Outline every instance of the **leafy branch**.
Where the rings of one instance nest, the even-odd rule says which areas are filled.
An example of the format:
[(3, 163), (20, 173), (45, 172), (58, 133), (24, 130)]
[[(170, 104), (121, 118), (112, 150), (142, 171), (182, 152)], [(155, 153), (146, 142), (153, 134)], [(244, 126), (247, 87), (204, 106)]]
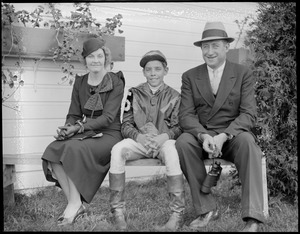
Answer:
[(254, 17), (249, 15), (247, 16), (242, 20), (241, 21), (237, 20), (233, 21), (237, 24), (239, 30), (238, 33), (238, 39), (236, 41), (234, 49), (235, 48), (236, 48), (239, 41), (240, 41), (241, 37), (245, 30), (244, 28), (246, 28), (244, 27), (250, 23), (248, 21), (252, 18)]
[[(105, 25), (101, 25), (93, 16), (89, 6), (92, 4), (88, 3), (73, 3), (75, 10), (71, 12), (71, 16), (69, 17), (63, 18), (61, 10), (57, 8), (55, 3), (47, 3), (47, 9), (40, 5), (31, 13), (25, 10), (15, 11), (15, 7), (9, 3), (1, 3), (2, 28), (10, 28), (10, 48), (8, 54), (2, 55), (2, 67), (4, 63), (5, 57), (9, 55), (14, 47), (19, 53), (19, 60), (16, 64), (16, 67), (18, 75), (17, 77), (18, 81), (16, 81), (16, 75), (8, 69), (5, 71), (2, 70), (2, 85), (8, 84), (9, 88), (16, 89), (9, 95), (4, 97), (4, 89), (2, 89), (2, 104), (12, 96), (20, 86), (24, 86), (24, 81), (21, 79), (22, 69), (21, 65), (23, 61), (20, 54), (22, 50), (20, 47), (22, 36), (17, 36), (13, 29), (12, 24), (19, 23), (25, 27), (30, 26), (34, 28), (42, 27), (52, 29), (57, 31), (56, 36), (57, 46), (51, 50), (49, 49), (53, 54), (52, 58), (55, 65), (59, 61), (61, 61), (60, 67), (62, 72), (64, 75), (61, 79), (63, 84), (68, 81), (71, 86), (75, 78), (74, 66), (71, 62), (74, 58), (80, 60), (80, 49), (76, 47), (76, 43), (80, 34), (88, 34), (88, 35), (101, 37), (105, 35), (114, 35), (117, 28), (119, 33), (123, 33), (123, 31), (119, 29), (122, 25), (122, 14), (117, 14), (111, 18), (107, 18)], [(15, 86), (15, 82), (18, 82), (19, 86)], [(8, 43), (7, 41), (3, 40), (3, 43)]]
[[(10, 69), (7, 69), (8, 74), (7, 76), (3, 70), (2, 71), (2, 105), (9, 108), (16, 110), (18, 110), (18, 106), (16, 106), (12, 107), (4, 104), (3, 103), (12, 97), (19, 88), (24, 85), (24, 81), (21, 78), (22, 69), (19, 61), (18, 61), (15, 66), (19, 68), (18, 69), (14, 74)], [(8, 85), (12, 90), (13, 91), (5, 95), (5, 84), (9, 84)]]
[[(74, 3), (75, 11), (71, 11), (71, 18), (67, 21), (61, 21), (62, 15), (60, 10), (55, 8), (55, 4), (49, 2), (49, 6), (50, 10), (45, 14), (51, 14), (53, 19), (48, 26), (57, 30), (57, 36), (61, 31), (63, 34), (63, 38), (60, 42), (57, 37), (58, 46), (54, 49), (53, 54), (53, 58), (54, 62), (60, 59), (63, 61), (61, 66), (62, 72), (66, 75), (62, 79), (63, 83), (69, 81), (70, 86), (73, 82), (75, 77), (74, 71), (74, 67), (71, 63), (71, 59), (75, 57), (80, 58), (80, 50), (75, 45), (76, 40), (80, 34), (89, 34), (93, 36), (114, 35), (116, 29), (122, 25), (121, 18), (122, 20), (122, 16), (120, 13), (112, 18), (107, 18), (105, 26), (102, 26), (92, 15), (90, 8), (90, 3)], [(122, 30), (118, 29), (119, 34), (123, 32)]]

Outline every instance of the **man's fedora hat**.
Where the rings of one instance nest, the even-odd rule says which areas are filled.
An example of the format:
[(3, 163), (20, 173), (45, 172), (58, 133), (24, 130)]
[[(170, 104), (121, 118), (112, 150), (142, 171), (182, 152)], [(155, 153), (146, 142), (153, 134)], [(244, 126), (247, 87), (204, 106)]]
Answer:
[(194, 45), (200, 47), (201, 47), (202, 42), (206, 41), (217, 40), (226, 40), (230, 43), (234, 41), (234, 38), (228, 37), (227, 33), (226, 33), (224, 25), (220, 22), (207, 22), (204, 28), (202, 35), (202, 39), (199, 41), (194, 42)]

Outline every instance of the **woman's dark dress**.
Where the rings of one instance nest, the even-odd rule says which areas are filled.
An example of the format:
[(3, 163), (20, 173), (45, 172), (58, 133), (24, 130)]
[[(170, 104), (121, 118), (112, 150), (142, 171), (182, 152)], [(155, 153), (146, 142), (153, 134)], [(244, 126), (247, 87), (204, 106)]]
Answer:
[[(110, 164), (111, 152), (112, 147), (123, 138), (120, 131), (121, 125), (120, 119), (121, 105), (124, 92), (125, 81), (122, 72), (115, 73), (109, 72), (104, 77), (102, 81), (96, 90), (91, 92), (92, 87), (87, 83), (88, 78), (88, 74), (76, 77), (72, 92), (71, 102), (68, 114), (66, 118), (66, 123), (74, 124), (78, 120), (82, 119), (83, 113), (87, 118), (87, 122), (84, 126), (85, 133), (92, 130), (97, 133), (102, 132), (103, 136), (99, 138), (90, 138), (82, 140), (76, 139), (83, 134), (78, 134), (64, 141), (55, 141), (48, 145), (42, 157), (43, 161), (42, 163), (45, 176), (48, 181), (56, 182), (56, 185), (59, 186), (58, 181), (52, 177), (52, 172), (48, 168), (48, 161), (56, 163), (61, 163), (66, 173), (74, 183), (80, 194), (83, 201), (90, 203), (95, 194), (103, 181), (109, 169)], [(89, 102), (89, 106), (85, 104), (92, 95), (96, 101), (98, 97), (102, 99), (99, 101)]]

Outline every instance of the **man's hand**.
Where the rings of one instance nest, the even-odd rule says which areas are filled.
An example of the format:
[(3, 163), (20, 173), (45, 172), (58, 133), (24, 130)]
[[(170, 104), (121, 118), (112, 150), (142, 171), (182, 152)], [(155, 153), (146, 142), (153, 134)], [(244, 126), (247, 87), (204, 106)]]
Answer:
[(228, 137), (227, 136), (225, 133), (221, 133), (213, 137), (214, 139), (215, 144), (217, 149), (218, 149), (218, 155), (217, 157), (222, 155), (221, 151), (223, 146), (224, 142), (226, 142)]
[(216, 146), (214, 140), (214, 138), (208, 134), (201, 134), (201, 139), (200, 139), (203, 143), (203, 148), (209, 155), (214, 153)]
[(209, 154), (209, 157), (210, 159), (213, 158), (221, 157), (222, 153), (218, 148), (219, 147), (215, 147), (215, 148), (214, 152)]

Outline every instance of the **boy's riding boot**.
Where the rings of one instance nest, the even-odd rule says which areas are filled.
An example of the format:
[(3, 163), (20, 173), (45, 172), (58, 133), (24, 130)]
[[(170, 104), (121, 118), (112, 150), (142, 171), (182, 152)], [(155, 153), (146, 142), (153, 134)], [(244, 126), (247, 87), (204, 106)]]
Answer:
[(168, 192), (169, 190), (170, 201), (169, 206), (172, 212), (172, 213), (167, 223), (164, 225), (156, 228), (157, 231), (176, 231), (180, 226), (183, 220), (183, 216), (185, 205), (185, 196), (183, 184), (183, 175), (181, 174), (182, 175), (171, 176), (167, 176)]
[(119, 230), (126, 230), (127, 228), (127, 224), (125, 218), (125, 202), (124, 198), (125, 190), (125, 173), (119, 174), (117, 174), (109, 173), (110, 194), (110, 207), (114, 223)]

